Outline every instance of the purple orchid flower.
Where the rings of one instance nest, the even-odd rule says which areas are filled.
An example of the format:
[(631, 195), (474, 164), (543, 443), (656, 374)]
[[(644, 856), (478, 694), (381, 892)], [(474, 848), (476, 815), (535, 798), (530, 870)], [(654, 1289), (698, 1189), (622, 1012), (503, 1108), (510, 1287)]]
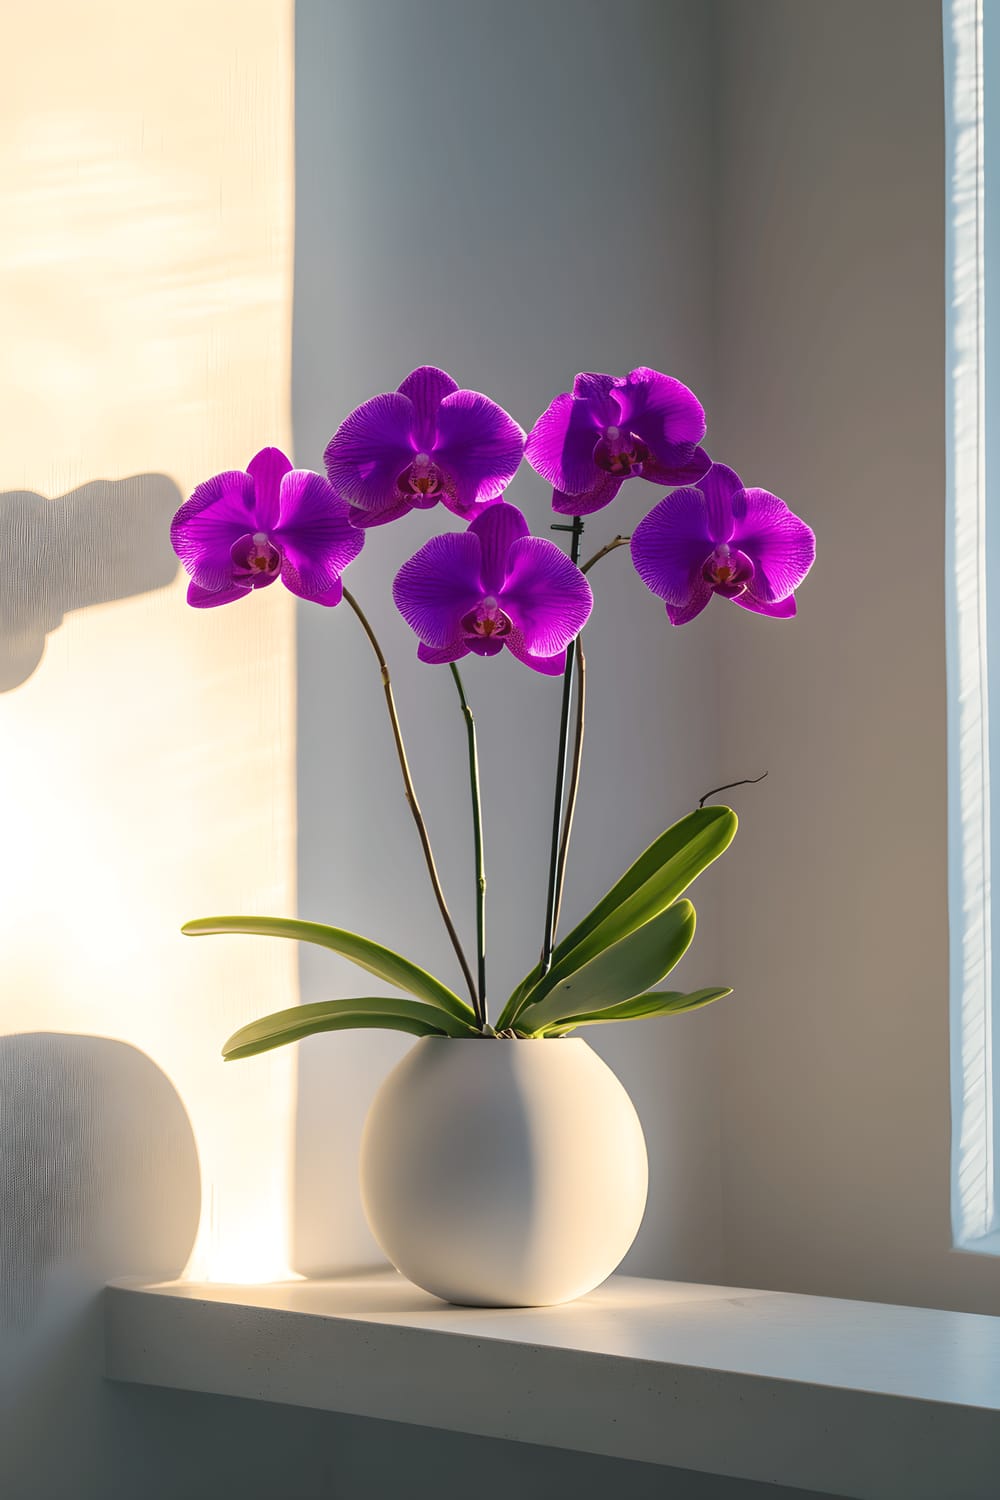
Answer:
[(452, 663), (470, 653), (492, 657), (506, 647), (516, 658), (540, 673), (557, 676), (565, 670), (566, 648), (584, 626), (592, 608), (592, 593), (584, 575), (553, 542), (531, 536), (523, 514), (513, 505), (503, 502), (489, 506), (464, 532), (432, 537), (398, 572), (393, 587), (394, 602), (419, 639), (418, 656), (424, 663)]
[(253, 457), (246, 470), (221, 473), (199, 485), (175, 515), (171, 527), (171, 545), (191, 576), (187, 599), (194, 607), (207, 608), (229, 603), (280, 579), (292, 593), (316, 603), (333, 607), (342, 599), (341, 573), (361, 550), (365, 537), (350, 524), (347, 506), (324, 477), (311, 471), (293, 469), (290, 460), (277, 448), (264, 448)]
[(562, 514), (585, 515), (603, 508), (614, 499), (626, 478), (640, 477), (666, 487), (696, 483), (711, 467), (711, 460), (699, 445), (706, 432), (705, 412), (694, 394), (681, 381), (641, 366), (625, 377), (583, 372), (575, 377), (573, 392), (559, 395), (536, 422), (528, 437), (525, 455), (533, 468), (554, 487), (553, 508)]
[(751, 611), (777, 618), (791, 618), (797, 610), (793, 591), (802, 583), (815, 559), (815, 534), (780, 498), (762, 489), (744, 487), (738, 473), (717, 463), (697, 486), (679, 489), (656, 505), (636, 528), (630, 550), (637, 572), (652, 592), (664, 600), (671, 624), (683, 625), (701, 613), (715, 593)]
[(325, 461), (330, 482), (351, 504), (351, 520), (359, 528), (383, 524), (417, 509), (427, 509), (440, 502), (465, 521), (479, 514), (483, 506), (499, 497), (522, 461), (525, 433), (501, 407), (480, 393), (461, 389), (445, 371), (427, 365), (413, 371), (396, 391), (379, 395), (361, 404), (345, 419), (326, 448)]

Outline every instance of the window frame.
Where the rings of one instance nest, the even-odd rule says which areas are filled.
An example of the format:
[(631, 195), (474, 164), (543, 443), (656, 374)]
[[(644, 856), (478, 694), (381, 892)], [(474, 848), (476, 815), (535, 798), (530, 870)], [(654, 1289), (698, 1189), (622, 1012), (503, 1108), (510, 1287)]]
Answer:
[[(1000, 1254), (1000, 1236), (996, 1081), (1000, 1076), (997, 1048), (1000, 1031), (994, 994), (991, 936), (994, 925), (991, 859), (993, 824), (989, 776), (991, 753), (1000, 766), (1000, 715), (996, 715), (991, 746), (989, 626), (1000, 645), (1000, 596), (989, 601), (990, 551), (1000, 560), (1000, 541), (987, 530), (988, 475), (993, 450), (1000, 458), (1000, 430), (991, 444), (987, 427), (987, 366), (1000, 371), (1000, 314), (987, 315), (986, 244), (1000, 244), (991, 219), (1000, 220), (1000, 204), (988, 204), (986, 164), (993, 134), (1000, 146), (1000, 131), (984, 108), (984, 74), (988, 66), (1000, 92), (1000, 11), (985, 0), (943, 0), (945, 85), (947, 386), (946, 391), (947, 490), (946, 579), (947, 612), (950, 988), (952, 1127), (952, 1229), (956, 1249)], [(996, 695), (1000, 703), (1000, 651), (993, 652)], [(1000, 849), (1000, 802), (997, 798), (997, 836)]]

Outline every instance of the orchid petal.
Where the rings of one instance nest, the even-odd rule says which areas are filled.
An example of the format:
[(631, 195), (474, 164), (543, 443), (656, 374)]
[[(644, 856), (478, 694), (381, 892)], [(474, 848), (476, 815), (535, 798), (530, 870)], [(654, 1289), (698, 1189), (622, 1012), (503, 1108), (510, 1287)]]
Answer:
[(297, 572), (286, 562), (281, 571), (282, 581), (290, 592), (308, 602), (328, 607), (334, 607), (342, 601), (344, 592), (342, 579), (338, 577), (326, 588), (316, 592), (308, 585), (303, 583)]
[(428, 646), (422, 641), (418, 644), (417, 655), (419, 660), (428, 664), (446, 664), (462, 658), (468, 654), (468, 645), (464, 639), (457, 639), (446, 646), (438, 648)]
[(660, 463), (654, 456), (643, 463), (640, 477), (664, 487), (693, 486), (701, 487), (702, 478), (712, 469), (712, 459), (701, 446), (695, 448), (692, 455), (674, 463)]
[(562, 676), (566, 667), (567, 653), (565, 649), (551, 656), (544, 657), (531, 654), (527, 650), (522, 632), (515, 629), (505, 639), (506, 646), (515, 658), (543, 675)]
[(512, 543), (531, 534), (523, 514), (515, 505), (501, 501), (491, 505), (477, 516), (468, 529), (478, 536), (482, 550), (481, 578), (484, 594), (499, 595), (506, 581), (508, 553)]
[(197, 608), (211, 608), (235, 601), (248, 595), (253, 592), (252, 587), (248, 584), (229, 582), (216, 591), (204, 588), (192, 580), (189, 583), (187, 593), (187, 604)]
[(255, 511), (258, 531), (268, 532), (276, 525), (279, 513), (279, 496), (281, 480), (293, 467), (290, 459), (277, 447), (269, 447), (259, 451), (246, 467), (255, 484)]
[(589, 406), (594, 422), (601, 428), (616, 424), (618, 417), (618, 406), (613, 397), (612, 392), (617, 383), (617, 378), (611, 375), (589, 372), (582, 372), (575, 377), (572, 394), (577, 400), (586, 401)]
[(467, 636), (465, 641), (469, 651), (483, 657), (490, 657), (498, 655), (502, 651), (504, 644), (504, 638), (496, 637)]
[(449, 646), (461, 633), (461, 619), (478, 605), (483, 595), (481, 580), (481, 546), (477, 536), (469, 532), (446, 534), (432, 538), (399, 569), (393, 584), (393, 598), (401, 614), (417, 635), (426, 645), (437, 648)]
[(560, 514), (575, 515), (584, 515), (591, 514), (605, 507), (615, 499), (624, 481), (621, 476), (616, 476), (601, 470), (595, 466), (593, 471), (596, 479), (591, 489), (577, 495), (568, 494), (557, 489), (553, 491), (552, 504), (553, 510)]
[(524, 449), (524, 431), (499, 405), (480, 393), (458, 389), (442, 400), (437, 413), (437, 439), (433, 452), (434, 462), (450, 481), (455, 502), (466, 506), (479, 504), (500, 494), (520, 464)]
[(558, 396), (538, 419), (527, 438), (525, 455), (532, 468), (556, 489), (567, 494), (582, 494), (591, 490), (599, 474), (593, 455), (602, 430), (599, 414), (595, 415), (588, 400), (577, 399), (567, 393)]
[(797, 610), (796, 602), (794, 594), (788, 596), (784, 599), (779, 601), (766, 601), (757, 598), (748, 590), (731, 601), (748, 610), (766, 616), (785, 619), (795, 617)]
[(762, 489), (744, 489), (733, 498), (734, 540), (751, 558), (755, 567), (754, 596), (762, 602), (778, 602), (788, 597), (803, 581), (815, 559), (815, 537), (811, 529), (776, 496)]
[(703, 439), (706, 429), (704, 409), (692, 391), (679, 380), (646, 367), (638, 367), (615, 385), (614, 396), (620, 411), (620, 426), (637, 435), (661, 462), (668, 463), (675, 459), (683, 461)]
[(377, 510), (399, 501), (396, 479), (413, 460), (415, 451), (412, 436), (414, 409), (412, 402), (403, 394), (392, 392), (377, 396), (359, 406), (342, 423), (326, 448), (325, 461), (328, 476), (338, 493), (346, 499), (368, 510)]
[[(351, 525), (346, 504), (324, 477), (311, 471), (293, 470), (282, 479), (280, 494), (280, 521), (274, 533), (283, 551), (282, 580), (289, 589), (300, 597), (332, 604), (339, 602), (338, 588), (341, 573), (360, 552), (364, 544), (364, 533)], [(324, 598), (332, 592), (336, 597)]]
[(485, 514), (486, 510), (501, 502), (503, 498), (502, 494), (475, 504), (469, 504), (461, 502), (455, 497), (443, 492), (440, 497), (441, 504), (450, 512), (463, 521), (468, 524)]
[(422, 366), (410, 373), (398, 388), (400, 394), (408, 398), (413, 406), (412, 434), (417, 450), (429, 452), (434, 448), (437, 437), (437, 416), (440, 403), (445, 397), (458, 389), (457, 383), (444, 371), (432, 366)]
[(733, 538), (734, 524), (732, 503), (734, 496), (742, 490), (742, 482), (738, 474), (726, 465), (714, 464), (697, 486), (705, 498), (709, 534), (714, 544), (728, 543)]
[(407, 501), (399, 499), (377, 509), (369, 510), (354, 504), (348, 505), (348, 517), (352, 525), (359, 529), (363, 530), (389, 523), (410, 513), (412, 507)]
[(190, 574), (205, 591), (214, 592), (229, 584), (231, 573), (231, 547), (241, 536), (258, 531), (254, 479), (245, 471), (226, 471), (200, 484), (175, 514), (169, 535), (175, 552)]
[(666, 611), (671, 624), (675, 626), (680, 626), (688, 623), (695, 618), (706, 608), (712, 597), (713, 591), (710, 585), (700, 579), (689, 600), (683, 605), (675, 606), (668, 602), (666, 604)]
[(631, 551), (633, 563), (641, 579), (652, 592), (676, 609), (684, 610), (704, 582), (701, 571), (713, 547), (708, 525), (707, 507), (700, 489), (682, 488), (659, 502), (639, 524), (632, 536)]
[(523, 636), (526, 649), (530, 654), (549, 657), (563, 650), (585, 625), (593, 605), (591, 589), (580, 569), (553, 543), (545, 539), (526, 537), (514, 542), (509, 549), (507, 580), (501, 598), (501, 607)]

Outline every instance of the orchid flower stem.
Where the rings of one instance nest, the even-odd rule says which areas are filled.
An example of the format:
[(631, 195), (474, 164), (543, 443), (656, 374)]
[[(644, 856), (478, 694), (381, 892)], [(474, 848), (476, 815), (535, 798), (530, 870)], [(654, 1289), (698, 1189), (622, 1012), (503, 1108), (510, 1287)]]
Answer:
[(581, 571), (585, 574), (601, 559), (615, 550), (628, 544), (632, 538), (628, 535), (619, 534), (610, 542), (601, 548), (585, 563), (581, 567)]
[(571, 768), (557, 861), (553, 940), (559, 924), (569, 847), (580, 781), (585, 724), (586, 692), (586, 659), (582, 648), (582, 633), (576, 637), (575, 648), (577, 684), (576, 689), (576, 725)]
[[(545, 976), (551, 967), (557, 923), (557, 890), (559, 857), (563, 819), (563, 803), (566, 780), (570, 714), (572, 698), (575, 656), (574, 649), (567, 650), (560, 720), (552, 832), (544, 933), (540, 962), (540, 973)], [(571, 526), (559, 524), (554, 529), (571, 531), (570, 557), (573, 563), (578, 565), (584, 523), (581, 516), (573, 516)]]
[(476, 868), (476, 910), (478, 977), (478, 995), (477, 1018), (484, 1029), (488, 1022), (486, 968), (486, 880), (480, 778), (475, 720), (465, 695), (463, 683), (457, 665), (450, 663), (451, 671), (458, 692), (462, 713), (466, 720)]
[(402, 776), (406, 798), (417, 829), (433, 891), (444, 923), (470, 992), (474, 1010), (478, 1012), (476, 984), (447, 905), (434, 859), (427, 830), (418, 802), (409, 767), (386, 659), (370, 624), (358, 602), (345, 587), (342, 596), (358, 619), (371, 645), (379, 664), (384, 694)]

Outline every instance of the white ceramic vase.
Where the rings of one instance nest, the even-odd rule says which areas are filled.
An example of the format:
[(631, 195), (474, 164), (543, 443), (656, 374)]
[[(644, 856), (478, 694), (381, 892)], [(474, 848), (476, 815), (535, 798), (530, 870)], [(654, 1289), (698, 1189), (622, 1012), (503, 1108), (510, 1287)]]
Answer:
[(444, 1300), (464, 1305), (535, 1306), (567, 1302), (594, 1288), (615, 1269), (633, 1242), (644, 1212), (648, 1179), (645, 1143), (636, 1111), (616, 1076), (583, 1039), (422, 1039), (416, 1043), (378, 1089), (366, 1123), (361, 1150), (361, 1189), (369, 1226), (387, 1258), (411, 1281)]

